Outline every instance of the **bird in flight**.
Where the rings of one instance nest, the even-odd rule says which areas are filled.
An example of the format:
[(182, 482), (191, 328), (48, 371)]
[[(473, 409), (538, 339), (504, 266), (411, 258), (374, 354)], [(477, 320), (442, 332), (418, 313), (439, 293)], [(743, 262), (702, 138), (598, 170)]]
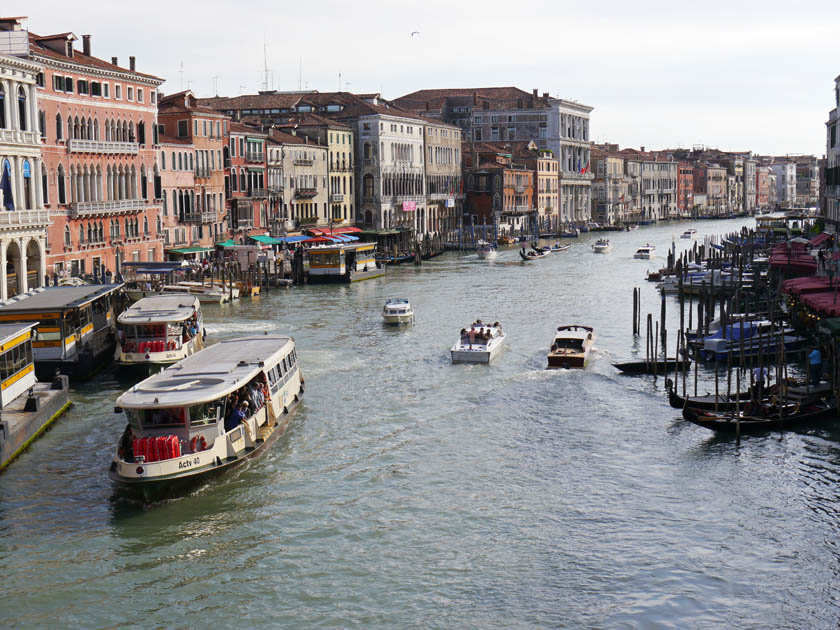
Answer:
[(410, 36), (413, 37), (415, 35), (417, 35), (422, 34), (418, 31), (413, 31)]

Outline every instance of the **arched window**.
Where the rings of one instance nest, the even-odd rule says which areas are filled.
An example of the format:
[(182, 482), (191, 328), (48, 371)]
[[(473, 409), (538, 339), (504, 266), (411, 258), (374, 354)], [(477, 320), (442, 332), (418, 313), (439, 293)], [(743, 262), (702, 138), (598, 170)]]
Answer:
[(2, 85), (0, 85), (0, 128), (7, 128), (5, 109), (6, 102), (5, 95), (5, 91)]
[(156, 233), (159, 234), (162, 232), (162, 222), (160, 216), (158, 215), (156, 219)]
[(61, 114), (57, 112), (56, 117), (56, 139), (60, 141), (63, 137), (63, 130)]
[[(178, 170), (183, 170), (183, 154), (179, 152), (178, 155)], [(174, 157), (173, 160), (174, 162)]]
[(246, 174), (244, 169), (240, 169), (240, 189), (242, 192), (246, 192), (247, 188), (246, 179)]
[(144, 234), (145, 236), (149, 236), (149, 226), (148, 217), (144, 216)]
[(148, 199), (147, 182), (147, 178), (145, 168), (144, 166), (141, 166), (140, 174), (141, 182), (140, 184), (141, 188), (141, 195), (143, 199)]
[(71, 248), (71, 233), (70, 229), (68, 225), (65, 225), (64, 232), (64, 246), (69, 248), (70, 246)]
[(19, 125), (20, 130), (27, 130), (28, 128), (27, 122), (28, 120), (26, 91), (21, 86), (18, 91), (18, 103)]
[(65, 174), (63, 166), (60, 163), (57, 170), (58, 204), (66, 204)]
[(238, 191), (238, 178), (237, 169), (233, 167), (232, 171), (231, 182), (233, 191)]

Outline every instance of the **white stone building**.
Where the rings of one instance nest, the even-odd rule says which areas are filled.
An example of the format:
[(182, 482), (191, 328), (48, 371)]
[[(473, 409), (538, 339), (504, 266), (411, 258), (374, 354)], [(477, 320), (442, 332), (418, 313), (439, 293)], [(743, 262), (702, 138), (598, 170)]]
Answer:
[(558, 159), (560, 171), (560, 215), (563, 222), (581, 223), (591, 220), (590, 185), (594, 178), (590, 162), (590, 146), (589, 117), (593, 107), (562, 99), (548, 98), (549, 109), (547, 119), (547, 138), (539, 142), (541, 146), (550, 149)]
[(46, 273), (46, 228), (50, 224), (48, 211), (44, 207), (43, 194), (46, 178), (46, 171), (41, 160), (40, 135), (44, 133), (38, 113), (36, 81), (43, 68), (39, 65), (14, 56), (0, 55), (0, 181), (5, 181), (5, 186), (0, 186), (0, 299), (5, 300), (14, 295), (44, 285)]
[(796, 198), (796, 184), (797, 180), (796, 171), (796, 163), (788, 161), (781, 161), (771, 165), (771, 169), (775, 173), (777, 189), (776, 196), (778, 207), (784, 209), (788, 209), (794, 207)]

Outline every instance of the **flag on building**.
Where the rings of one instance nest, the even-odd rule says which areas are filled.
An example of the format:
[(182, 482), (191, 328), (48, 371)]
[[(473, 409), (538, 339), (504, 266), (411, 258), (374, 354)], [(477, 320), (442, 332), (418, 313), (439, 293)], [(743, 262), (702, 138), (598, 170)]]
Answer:
[(0, 191), (2, 191), (3, 197), (3, 205), (6, 210), (13, 211), (15, 210), (14, 202), (12, 192), (11, 179), (9, 169), (9, 161), (4, 161), (2, 176), (0, 179)]

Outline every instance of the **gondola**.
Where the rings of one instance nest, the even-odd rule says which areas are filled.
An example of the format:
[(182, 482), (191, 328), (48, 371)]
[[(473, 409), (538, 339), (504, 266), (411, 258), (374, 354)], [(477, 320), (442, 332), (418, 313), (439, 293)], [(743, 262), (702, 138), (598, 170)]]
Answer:
[(523, 261), (530, 261), (543, 258), (549, 255), (551, 250), (545, 251), (534, 248), (530, 251), (526, 251), (524, 247), (519, 250), (519, 254)]
[(737, 403), (742, 410), (746, 402), (750, 400), (751, 394), (747, 392), (736, 393), (728, 395), (724, 394), (689, 397), (685, 397), (681, 396), (676, 392), (674, 387), (669, 384), (668, 391), (669, 403), (673, 408), (681, 409), (688, 407), (701, 410), (722, 411), (728, 411), (735, 410)]
[(415, 256), (412, 252), (407, 254), (403, 254), (395, 257), (391, 255), (383, 255), (377, 254), (375, 258), (377, 263), (392, 265), (397, 265), (414, 261)]
[(692, 361), (673, 358), (661, 359), (654, 361), (630, 361), (611, 364), (623, 373), (632, 375), (639, 374), (654, 374), (654, 365), (656, 374), (664, 374), (668, 371), (673, 371), (676, 362), (680, 366), (685, 365), (687, 370)]
[(733, 413), (723, 414), (687, 407), (683, 409), (683, 417), (690, 422), (714, 431), (731, 433), (737, 431), (740, 423), (740, 432), (744, 433), (753, 432), (762, 432), (772, 430), (779, 430), (835, 416), (837, 411), (837, 405), (824, 402), (817, 401), (801, 405), (786, 405), (783, 419), (778, 407), (763, 407), (764, 411), (761, 415), (753, 415), (742, 412), (739, 423)]

